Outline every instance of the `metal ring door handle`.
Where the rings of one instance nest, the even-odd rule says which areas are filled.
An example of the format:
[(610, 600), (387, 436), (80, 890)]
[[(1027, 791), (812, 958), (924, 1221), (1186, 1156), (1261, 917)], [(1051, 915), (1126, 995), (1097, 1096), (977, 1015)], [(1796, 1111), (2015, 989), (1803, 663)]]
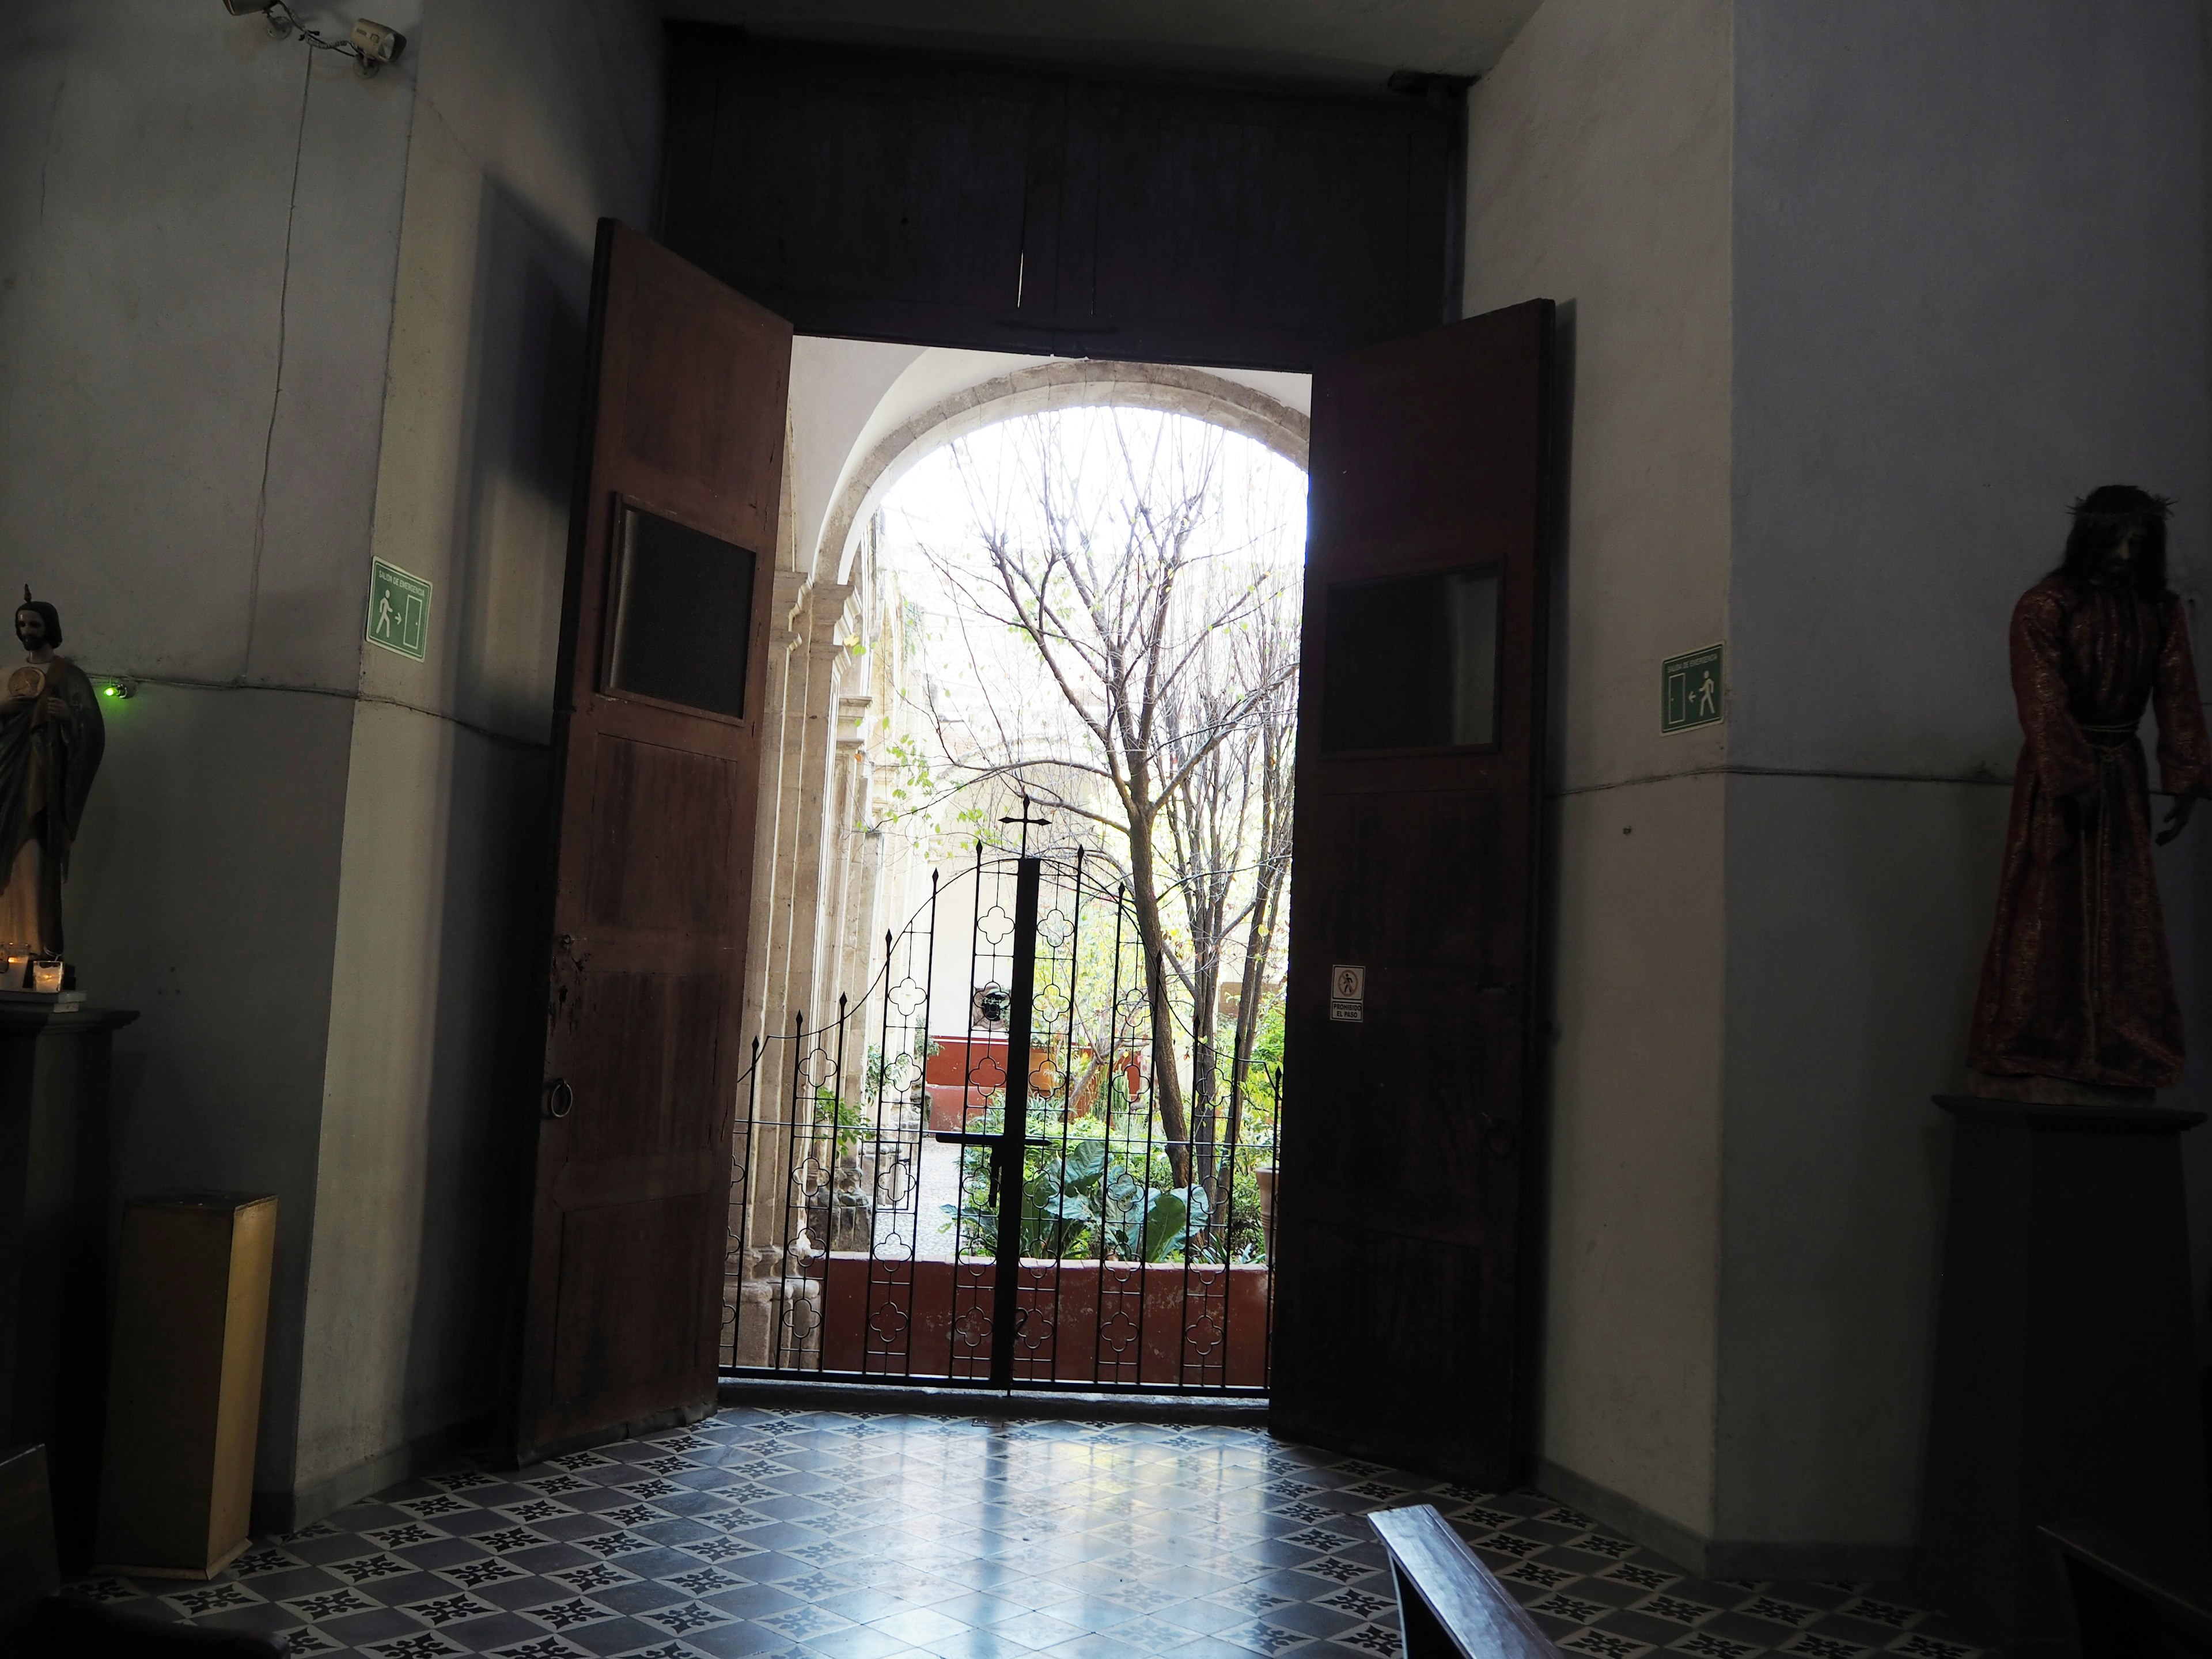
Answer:
[(574, 1096), (572, 1085), (563, 1078), (555, 1078), (546, 1086), (545, 1114), (556, 1121), (568, 1116), (574, 1105)]

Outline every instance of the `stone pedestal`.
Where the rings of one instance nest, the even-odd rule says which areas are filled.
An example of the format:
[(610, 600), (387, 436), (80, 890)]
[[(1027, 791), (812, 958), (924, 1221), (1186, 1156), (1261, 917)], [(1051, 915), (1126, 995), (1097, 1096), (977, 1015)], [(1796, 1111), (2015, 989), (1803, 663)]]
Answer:
[(2204, 1115), (2154, 1107), (2091, 1108), (1964, 1097), (1936, 1097), (1955, 1122), (1917, 1581), (1943, 1610), (2013, 1653), (2069, 1652), (2056, 1562), (2038, 1526), (2100, 1524), (2167, 1559), (2203, 1562), (2211, 1552), (2203, 1422), (2197, 1389), (2179, 1135)]
[(111, 1034), (137, 1018), (135, 1012), (79, 1008), (62, 1012), (12, 1005), (0, 1007), (0, 1443), (44, 1443), (47, 1447), (58, 1544), (65, 1570), (88, 1564), (92, 1547), (104, 1419), (109, 1287), (110, 1147), (109, 1090)]
[(803, 1246), (787, 1254), (781, 1247), (766, 1246), (748, 1250), (743, 1266), (744, 1278), (726, 1284), (726, 1300), (734, 1311), (735, 1326), (731, 1364), (738, 1370), (770, 1369), (813, 1370), (820, 1369), (822, 1349), (823, 1280), (793, 1270), (801, 1266)]

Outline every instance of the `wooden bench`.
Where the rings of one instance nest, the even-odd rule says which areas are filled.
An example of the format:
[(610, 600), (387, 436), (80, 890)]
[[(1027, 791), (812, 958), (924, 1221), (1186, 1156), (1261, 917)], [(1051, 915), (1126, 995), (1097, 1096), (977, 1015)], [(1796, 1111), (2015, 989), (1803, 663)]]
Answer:
[(1422, 1504), (1376, 1511), (1368, 1517), (1389, 1553), (1398, 1602), (1405, 1659), (1564, 1659), (1556, 1647), (1432, 1504)]
[(2159, 1561), (2104, 1527), (2078, 1526), (2039, 1528), (2055, 1549), (2081, 1659), (2212, 1659), (2212, 1579), (2200, 1567), (2191, 1572)]

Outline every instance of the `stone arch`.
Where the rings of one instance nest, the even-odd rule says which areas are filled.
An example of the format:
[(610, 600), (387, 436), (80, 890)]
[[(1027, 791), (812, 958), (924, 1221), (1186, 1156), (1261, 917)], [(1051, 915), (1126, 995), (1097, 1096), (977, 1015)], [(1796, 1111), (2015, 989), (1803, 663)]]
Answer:
[(862, 527), (902, 474), (931, 452), (981, 428), (1023, 415), (1061, 409), (1115, 406), (1189, 415), (1257, 441), (1304, 470), (1308, 465), (1310, 421), (1306, 414), (1255, 387), (1198, 368), (1094, 360), (1056, 360), (1028, 366), (951, 394), (886, 433), (842, 479), (823, 522), (812, 568), (847, 582)]

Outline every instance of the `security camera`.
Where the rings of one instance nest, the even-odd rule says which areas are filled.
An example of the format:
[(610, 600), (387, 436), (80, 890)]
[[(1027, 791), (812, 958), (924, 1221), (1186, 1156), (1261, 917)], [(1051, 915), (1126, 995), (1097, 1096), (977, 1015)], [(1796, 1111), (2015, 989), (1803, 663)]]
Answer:
[(373, 75), (381, 67), (398, 59), (406, 45), (404, 36), (392, 27), (365, 18), (355, 22), (351, 33), (351, 41), (360, 53), (361, 71), (364, 75)]
[(276, 39), (285, 39), (291, 33), (294, 23), (289, 7), (283, 0), (224, 0), (227, 9), (233, 16), (262, 15), (266, 18), (270, 34)]

